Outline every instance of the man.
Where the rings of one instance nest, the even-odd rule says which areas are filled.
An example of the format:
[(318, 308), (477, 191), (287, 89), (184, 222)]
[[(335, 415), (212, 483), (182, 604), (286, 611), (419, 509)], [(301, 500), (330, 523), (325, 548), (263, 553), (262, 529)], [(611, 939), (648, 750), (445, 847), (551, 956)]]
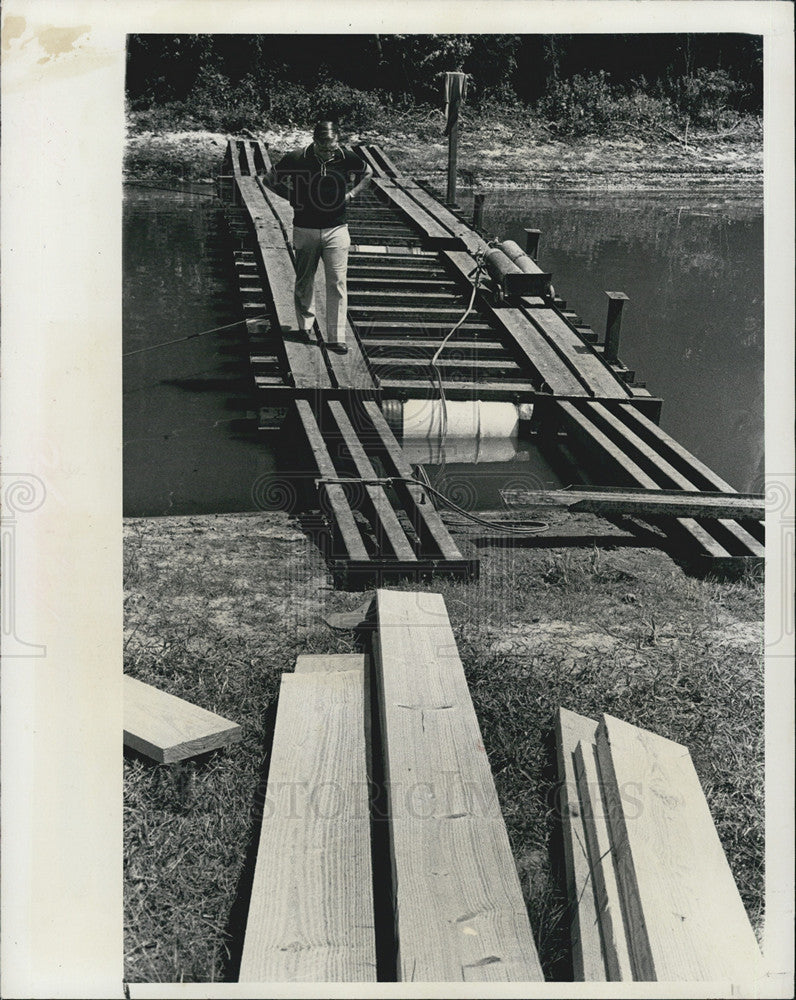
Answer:
[(266, 183), (281, 195), (287, 193), (294, 212), (293, 242), (295, 251), (296, 279), (294, 297), (299, 331), (306, 333), (311, 330), (315, 320), (314, 285), (318, 262), (323, 259), (326, 283), (326, 336), (328, 349), (341, 353), (347, 353), (345, 338), (347, 306), (346, 276), (350, 239), (346, 218), (346, 206), (369, 181), (373, 170), (349, 149), (340, 146), (339, 130), (331, 121), (320, 121), (315, 125), (312, 143), (305, 148), (286, 153), (266, 179)]

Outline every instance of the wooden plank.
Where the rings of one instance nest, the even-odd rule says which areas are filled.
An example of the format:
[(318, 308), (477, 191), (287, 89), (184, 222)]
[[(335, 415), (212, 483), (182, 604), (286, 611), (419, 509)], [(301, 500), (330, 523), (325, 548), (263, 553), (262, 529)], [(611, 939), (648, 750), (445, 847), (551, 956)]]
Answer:
[(405, 190), (418, 205), (462, 242), (467, 251), (471, 253), (484, 253), (490, 246), (473, 230), (459, 219), (435, 198), (426, 191), (418, 186), (406, 181), (403, 177), (396, 177), (393, 183)]
[(574, 754), (575, 770), (589, 856), (589, 864), (597, 907), (601, 941), (608, 981), (631, 981), (633, 977), (615, 869), (615, 862), (604, 807), (594, 741), (579, 741)]
[[(507, 308), (495, 309), (483, 299), (478, 305), (477, 315), (485, 317), (505, 335), (518, 353), (553, 393), (564, 395), (588, 395), (587, 391), (576, 376), (518, 308)], [(455, 272), (471, 286), (473, 281), (470, 275), (476, 263), (469, 255), (462, 252), (444, 252), (441, 256)]]
[[(438, 552), (443, 558), (451, 560), (462, 560), (463, 556), (447, 530), (431, 501), (425, 499), (426, 494), (422, 487), (403, 482), (395, 482), (394, 487), (421, 541), (424, 556)], [(376, 402), (367, 401), (362, 405), (376, 433), (377, 447), (388, 475), (408, 479), (414, 479), (411, 467)]]
[(220, 748), (241, 740), (241, 726), (216, 714), (125, 674), (123, 713), (124, 745), (141, 753), (162, 764), (168, 764)]
[[(684, 490), (692, 490), (696, 488), (694, 482), (683, 474), (657, 452), (656, 448), (647, 444), (632, 430), (628, 427), (603, 403), (593, 402), (588, 405), (588, 411), (598, 417), (622, 442), (622, 447), (635, 452), (639, 460), (652, 467), (657, 481), (659, 485), (674, 486)], [(726, 536), (728, 543), (739, 550), (736, 554), (744, 555), (748, 554), (760, 558), (764, 558), (765, 550), (761, 543), (742, 526), (727, 518), (718, 518), (715, 526), (711, 525), (713, 532), (719, 538)]]
[(735, 494), (735, 489), (691, 453), (687, 449), (665, 432), (634, 405), (627, 403), (617, 407), (617, 412), (621, 417), (638, 435), (656, 446), (659, 453), (677, 467), (694, 482), (697, 488)]
[[(669, 740), (604, 714), (597, 733), (598, 758), (606, 798), (635, 978), (642, 981), (759, 983), (763, 973), (761, 956), (687, 748)], [(632, 799), (621, 799), (632, 788)]]
[[(399, 521), (382, 486), (374, 485), (364, 485), (364, 492), (369, 501), (366, 505), (371, 523), (382, 553), (386, 544), (397, 558), (409, 562), (416, 560), (417, 556)], [(331, 400), (328, 404), (329, 409), (356, 468), (357, 475), (363, 479), (376, 479), (377, 475), (340, 401)]]
[[(471, 400), (475, 398), (486, 401), (493, 401), (533, 402), (539, 395), (532, 384), (525, 382), (493, 382), (449, 381), (443, 380), (445, 394), (447, 399), (464, 399)], [(437, 380), (380, 379), (380, 387), (384, 398), (419, 398), (430, 399), (439, 397), (439, 386)]]
[(295, 673), (322, 673), (342, 671), (363, 671), (365, 667), (365, 654), (303, 654), (296, 657)]
[(248, 170), (248, 175), (254, 177), (257, 173), (255, 165), (253, 149), (251, 143), (247, 140), (242, 140), (242, 146)]
[(394, 907), (398, 945), (397, 980), (424, 982), (482, 981), (527, 982), (543, 979), (491, 772), (443, 598), (440, 594), (376, 591), (378, 627), (374, 637), (374, 655), (381, 708), (392, 845)]
[(264, 809), (239, 976), (242, 982), (375, 982), (376, 964), (365, 737), (364, 671), (357, 670), (284, 674), (282, 679)]
[[(346, 319), (345, 336), (348, 353), (343, 355), (328, 351), (328, 360), (337, 388), (374, 392), (376, 385), (358, 339), (348, 319)], [(322, 334), (327, 344), (329, 339), (326, 317), (326, 292), (325, 273), (323, 267), (319, 267), (316, 277), (315, 294), (315, 304), (317, 321)]]
[(395, 178), (400, 177), (402, 181), (406, 180), (395, 165), (388, 157), (382, 148), (382, 147), (377, 144), (372, 144), (371, 147), (375, 155), (381, 162), (384, 166), (388, 174)]
[(623, 381), (617, 378), (602, 360), (554, 310), (546, 306), (531, 305), (529, 300), (524, 300), (522, 311), (538, 329), (561, 354), (572, 368), (576, 370), (591, 392), (596, 396), (626, 400), (630, 394)]
[(421, 234), (428, 242), (428, 246), (450, 247), (458, 244), (457, 238), (436, 219), (417, 204), (413, 198), (393, 181), (374, 176), (371, 183), (388, 199), (390, 203), (407, 217), (419, 229)]
[(593, 744), (596, 738), (597, 722), (560, 707), (556, 721), (557, 768), (560, 785), (560, 808), (570, 919), (570, 931), (574, 979), (580, 982), (607, 982), (607, 977), (601, 942), (596, 898), (590, 868), (585, 830), (574, 764), (574, 751), (581, 741)]
[(501, 491), (502, 498), (508, 506), (564, 506), (575, 512), (591, 512), (601, 514), (633, 514), (657, 516), (664, 515), (717, 518), (754, 518), (764, 515), (765, 498), (761, 495), (745, 494), (707, 493), (696, 490), (653, 490), (605, 487), (534, 491), (528, 490)]
[[(651, 490), (658, 489), (658, 483), (613, 441), (570, 401), (556, 401), (556, 405), (568, 428), (591, 456), (598, 458), (603, 467), (600, 473), (605, 474), (604, 464), (608, 464), (610, 470), (627, 482)], [(697, 554), (723, 559), (730, 558), (730, 553), (722, 546), (693, 518), (678, 518), (671, 523), (690, 544), (696, 545)]]
[[(322, 484), (320, 488), (328, 500), (335, 522), (335, 527), (340, 536), (349, 559), (369, 560), (369, 556), (342, 485), (330, 483)], [(324, 442), (308, 400), (296, 400), (295, 404), (297, 413), (309, 443), (316, 466), (321, 477), (332, 479), (339, 477)]]

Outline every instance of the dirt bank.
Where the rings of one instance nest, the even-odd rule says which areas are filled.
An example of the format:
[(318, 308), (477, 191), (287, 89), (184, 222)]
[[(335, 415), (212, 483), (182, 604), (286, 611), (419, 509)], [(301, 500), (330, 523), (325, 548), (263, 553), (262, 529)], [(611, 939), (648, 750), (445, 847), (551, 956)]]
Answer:
[[(762, 136), (693, 137), (687, 142), (669, 138), (630, 136), (621, 140), (594, 138), (559, 140), (541, 131), (530, 138), (498, 123), (462, 133), (459, 150), (459, 172), (462, 185), (486, 188), (512, 186), (535, 189), (655, 190), (676, 189), (695, 186), (729, 187), (761, 194), (763, 173)], [(126, 180), (210, 181), (216, 176), (227, 140), (225, 134), (202, 131), (156, 133), (130, 130), (125, 161)], [(396, 131), (386, 134), (370, 131), (349, 136), (348, 142), (366, 141), (379, 143), (401, 171), (443, 184), (447, 160), (446, 141), (441, 135), (426, 136)], [(310, 134), (296, 129), (256, 133), (270, 146), (275, 158), (284, 151), (309, 142)]]

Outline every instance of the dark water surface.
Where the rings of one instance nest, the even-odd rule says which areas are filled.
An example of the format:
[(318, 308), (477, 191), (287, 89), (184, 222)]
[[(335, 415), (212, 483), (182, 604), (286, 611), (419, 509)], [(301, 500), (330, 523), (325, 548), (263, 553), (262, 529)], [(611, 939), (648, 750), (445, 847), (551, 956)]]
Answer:
[[(523, 242), (525, 225), (543, 230), (539, 264), (552, 273), (555, 288), (596, 331), (605, 323), (606, 289), (628, 293), (620, 356), (664, 401), (661, 425), (735, 487), (743, 491), (761, 488), (763, 452), (763, 336), (762, 201), (702, 193), (622, 196), (600, 194), (589, 197), (517, 191), (489, 192), (483, 221), (490, 234)], [(230, 245), (218, 202), (207, 192), (187, 194), (127, 188), (124, 209), (124, 514), (134, 516), (253, 510), (275, 468), (271, 440), (255, 430), (248, 377), (248, 355), (243, 326), (203, 333), (239, 321), (241, 314)], [(496, 500), (497, 480), (481, 463), (477, 505), (489, 506)], [(128, 354), (198, 333), (204, 334), (166, 347)], [(518, 461), (528, 461), (527, 446), (522, 444)]]

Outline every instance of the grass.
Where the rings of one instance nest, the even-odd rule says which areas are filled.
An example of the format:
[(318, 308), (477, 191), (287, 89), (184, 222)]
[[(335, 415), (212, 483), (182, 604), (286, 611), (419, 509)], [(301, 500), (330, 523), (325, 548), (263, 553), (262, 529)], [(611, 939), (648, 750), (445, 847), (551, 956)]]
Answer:
[[(759, 930), (763, 915), (763, 740), (762, 581), (753, 575), (731, 582), (689, 577), (662, 552), (636, 548), (504, 549), (482, 548), (479, 582), (436, 581), (431, 588), (444, 595), (488, 753), (542, 964), (548, 978), (566, 978), (569, 971), (568, 904), (561, 890), (552, 721), (560, 704), (591, 717), (607, 712), (688, 745), (748, 913)], [(322, 616), (361, 605), (363, 594), (333, 591), (317, 550), (279, 512), (242, 515), (131, 520), (125, 524), (126, 671), (241, 723), (243, 742), (230, 750), (176, 766), (155, 766), (131, 754), (125, 759), (125, 974), (129, 981), (215, 981), (233, 975), (257, 803), (261, 797), (279, 678), (301, 652), (352, 652), (354, 633), (329, 629)]]

